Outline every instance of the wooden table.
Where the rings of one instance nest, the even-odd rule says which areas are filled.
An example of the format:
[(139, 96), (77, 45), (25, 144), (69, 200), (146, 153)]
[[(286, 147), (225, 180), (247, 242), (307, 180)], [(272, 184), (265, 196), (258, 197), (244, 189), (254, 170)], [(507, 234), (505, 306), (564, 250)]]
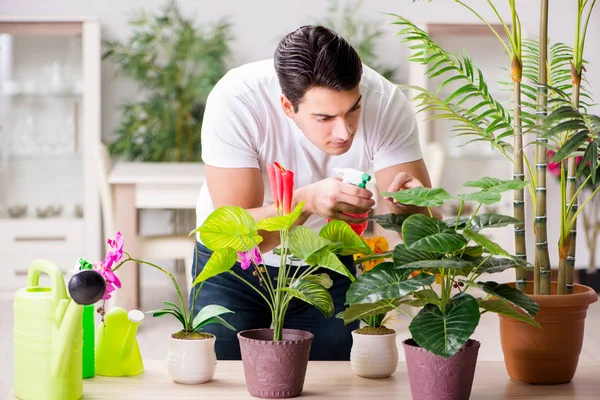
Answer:
[[(216, 399), (221, 400), (254, 399), (248, 394), (245, 384), (242, 366), (240, 361), (219, 361), (214, 379), (210, 382), (200, 385), (185, 385), (172, 382), (167, 370), (166, 361), (150, 361), (146, 360), (144, 374), (136, 377), (120, 378), (96, 377), (84, 381), (84, 399), (178, 399)], [(559, 399), (596, 400), (600, 398), (600, 361), (580, 362), (575, 379), (571, 383), (553, 386), (540, 386), (514, 383), (508, 379), (503, 362), (479, 361), (477, 367), (471, 396), (471, 400), (482, 399), (488, 400), (501, 399)], [(379, 400), (410, 400), (411, 396), (405, 363), (400, 363), (396, 372), (392, 377), (384, 379), (367, 379), (356, 376), (351, 369), (350, 362), (310, 362), (308, 368), (304, 389), (301, 398), (314, 399), (346, 399), (367, 400), (371, 398)], [(11, 394), (8, 399), (15, 399)]]
[[(114, 198), (114, 216), (116, 228), (121, 231), (126, 240), (126, 251), (133, 255), (137, 254), (138, 230), (138, 209), (195, 209), (199, 193), (205, 178), (204, 163), (143, 163), (121, 162), (115, 164), (108, 177), (108, 181), (112, 186)], [(130, 266), (121, 270), (119, 276), (123, 286), (119, 291), (118, 304), (126, 309), (135, 309), (139, 307), (139, 277), (138, 268)]]

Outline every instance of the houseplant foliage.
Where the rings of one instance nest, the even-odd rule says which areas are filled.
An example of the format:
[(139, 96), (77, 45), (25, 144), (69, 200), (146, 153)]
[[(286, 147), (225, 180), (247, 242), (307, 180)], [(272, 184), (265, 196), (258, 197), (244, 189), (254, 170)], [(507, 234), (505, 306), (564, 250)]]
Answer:
[[(572, 49), (563, 44), (548, 45), (548, 0), (540, 0), (540, 30), (537, 44), (522, 37), (520, 20), (515, 0), (508, 0), (511, 22), (505, 22), (491, 0), (486, 2), (498, 19), (508, 43), (504, 43), (500, 33), (473, 8), (462, 1), (454, 0), (458, 4), (467, 8), (501, 41), (509, 58), (510, 86), (513, 92), (512, 116), (490, 93), (483, 74), (465, 54), (461, 56), (444, 51), (426, 33), (404, 18), (398, 17), (396, 23), (403, 27), (399, 34), (414, 52), (412, 60), (426, 65), (428, 78), (439, 77), (443, 80), (442, 87), (452, 84), (458, 86), (447, 97), (418, 87), (420, 93), (416, 100), (421, 111), (435, 112), (430, 118), (445, 118), (455, 122), (455, 130), (458, 134), (472, 136), (475, 141), (487, 141), (513, 163), (513, 179), (530, 181), (527, 187), (535, 217), (532, 230), (526, 230), (525, 199), (522, 189), (514, 191), (514, 216), (522, 222), (515, 225), (515, 254), (523, 260), (531, 260), (534, 264), (533, 282), (528, 282), (525, 269), (517, 269), (517, 278), (514, 285), (538, 302), (541, 310), (536, 318), (542, 329), (536, 329), (500, 315), (501, 342), (508, 374), (513, 380), (532, 383), (553, 384), (571, 381), (575, 373), (582, 345), (586, 310), (589, 305), (597, 300), (597, 295), (590, 287), (573, 283), (576, 245), (577, 218), (598, 192), (596, 188), (580, 202), (578, 198), (587, 183), (595, 180), (597, 169), (599, 123), (597, 118), (586, 111), (587, 102), (592, 99), (584, 91), (585, 73), (583, 54), (586, 34), (595, 0), (580, 0), (571, 2), (576, 11), (575, 40)], [(548, 245), (553, 243), (547, 232), (547, 197), (546, 178), (548, 161), (560, 164), (560, 193), (550, 194), (560, 199), (558, 243), (557, 247), (558, 281), (552, 282)], [(529, 258), (525, 245), (525, 237), (533, 231), (536, 247)], [(533, 145), (533, 157), (525, 151), (527, 145)], [(577, 167), (577, 159), (580, 155), (585, 161)], [(553, 152), (552, 160), (547, 160), (548, 149)], [(530, 136), (529, 143), (524, 143), (524, 135)], [(567, 342), (569, 346), (556, 346)], [(562, 293), (570, 296), (561, 299)]]
[(139, 88), (141, 99), (125, 102), (121, 107), (122, 116), (116, 131), (117, 138), (110, 146), (110, 154), (127, 160), (165, 162), (200, 161), (200, 135), (205, 102), (209, 92), (226, 71), (226, 59), (229, 53), (230, 24), (223, 20), (206, 27), (197, 26), (191, 18), (185, 18), (173, 0), (158, 13), (141, 12), (130, 20), (133, 34), (125, 41), (105, 41), (103, 58), (114, 62), (122, 75), (133, 80)]
[[(482, 205), (490, 205), (500, 201), (502, 192), (522, 187), (526, 184), (519, 180), (506, 181), (492, 178), (484, 178), (469, 182), (464, 185), (479, 191), (452, 196), (440, 188), (418, 188), (383, 194), (404, 203), (427, 208), (431, 216), (420, 214), (379, 216), (374, 219), (383, 227), (401, 233), (404, 241), (393, 249), (391, 262), (385, 262), (359, 276), (351, 285), (347, 293), (346, 303), (350, 305), (344, 312), (345, 323), (376, 317), (396, 309), (402, 311), (412, 319), (409, 328), (412, 338), (403, 342), (413, 399), (469, 398), (480, 343), (471, 338), (483, 313), (492, 312), (506, 315), (534, 326), (539, 326), (534, 318), (538, 311), (537, 303), (517, 289), (508, 285), (480, 279), (481, 275), (500, 272), (513, 267), (526, 267), (520, 258), (512, 256), (482, 233), (484, 229), (503, 227), (520, 222), (514, 218), (497, 214), (478, 214)], [(460, 210), (456, 217), (441, 221), (433, 217), (431, 209), (442, 205), (449, 200), (460, 200)], [(477, 208), (471, 216), (462, 216), (461, 212), (466, 202), (476, 202)], [(422, 308), (414, 318), (405, 308), (411, 306)]]
[[(355, 280), (354, 276), (336, 256), (359, 253), (371, 254), (370, 247), (344, 222), (335, 220), (328, 223), (317, 233), (309, 228), (295, 224), (302, 212), (303, 203), (298, 204), (292, 211), (294, 184), (294, 174), (277, 163), (268, 166), (271, 189), (278, 215), (257, 221), (242, 207), (224, 206), (216, 209), (207, 217), (203, 224), (190, 234), (199, 233), (201, 242), (213, 252), (203, 269), (194, 282), (194, 286), (222, 273), (229, 273), (247, 284), (263, 298), (271, 312), (273, 330), (251, 330), (238, 333), (248, 389), (251, 394), (261, 397), (290, 397), (298, 395), (302, 390), (312, 335), (303, 331), (283, 329), (286, 312), (290, 301), (295, 298), (314, 306), (327, 318), (334, 314), (333, 300), (328, 290), (333, 283), (328, 273), (317, 270), (329, 270)], [(272, 280), (262, 261), (262, 254), (259, 246), (264, 239), (258, 231), (279, 232), (281, 244), (278, 249), (280, 260), (277, 278)], [(261, 287), (256, 287), (231, 269), (240, 257), (242, 270), (252, 268), (254, 274), (259, 277)], [(293, 350), (290, 346), (302, 346)]]

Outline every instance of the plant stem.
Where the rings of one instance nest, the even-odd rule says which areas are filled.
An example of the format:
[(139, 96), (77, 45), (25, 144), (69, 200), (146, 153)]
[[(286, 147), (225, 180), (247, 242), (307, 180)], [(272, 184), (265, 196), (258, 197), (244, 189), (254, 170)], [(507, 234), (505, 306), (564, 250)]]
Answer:
[[(536, 250), (536, 260), (534, 274), (534, 294), (550, 294), (551, 267), (549, 258), (547, 236), (547, 202), (546, 189), (547, 167), (547, 151), (545, 145), (549, 141), (543, 137), (543, 131), (538, 131), (535, 148), (536, 154), (536, 211), (535, 224)], [(548, 82), (547, 68), (548, 48), (547, 38), (548, 34), (548, 0), (542, 0), (540, 14), (539, 53), (538, 80), (539, 84), (537, 92), (537, 125), (542, 127), (547, 111), (547, 96), (548, 92), (546, 86)]]
[(456, 219), (455, 227), (455, 231), (458, 230), (458, 226), (460, 215), (461, 217), (462, 210), (464, 206), (465, 202), (464, 200), (461, 200), (459, 208)]
[[(509, 48), (504, 41), (493, 27), (478, 13), (472, 8), (461, 1), (456, 0), (457, 3), (463, 6), (473, 13), (476, 17), (486, 25), (498, 39), (505, 49), (508, 55), (511, 56), (512, 54)], [(500, 17), (500, 15), (496, 12), (505, 30), (510, 37), (508, 28), (504, 22)], [(492, 4), (488, 0), (488, 4), (489, 2), (493, 9), (494, 8)]]
[(228, 272), (236, 277), (245, 283), (260, 295), (265, 301), (269, 307), (272, 313), (273, 313), (273, 307), (271, 303), (263, 293), (253, 285), (244, 278), (233, 271), (229, 270)]

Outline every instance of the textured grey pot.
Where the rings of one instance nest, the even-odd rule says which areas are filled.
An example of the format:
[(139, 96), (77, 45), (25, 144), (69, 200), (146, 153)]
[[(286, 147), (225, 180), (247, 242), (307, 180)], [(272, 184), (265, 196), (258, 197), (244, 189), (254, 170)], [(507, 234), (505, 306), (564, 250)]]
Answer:
[(447, 359), (436, 355), (418, 346), (413, 339), (408, 339), (403, 342), (411, 391), (413, 400), (468, 400), (471, 392), (480, 342), (471, 339), (466, 342), (457, 353)]
[(249, 393), (253, 396), (263, 398), (288, 398), (298, 396), (302, 392), (305, 378), (313, 334), (306, 331), (290, 329), (283, 329), (283, 341), (273, 341), (273, 329), (258, 329), (238, 332), (239, 340), (246, 383)]

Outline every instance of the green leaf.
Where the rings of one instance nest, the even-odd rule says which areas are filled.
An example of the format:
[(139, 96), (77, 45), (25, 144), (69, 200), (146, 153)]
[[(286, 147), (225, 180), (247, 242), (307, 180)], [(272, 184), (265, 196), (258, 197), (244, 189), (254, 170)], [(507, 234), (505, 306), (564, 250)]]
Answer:
[(451, 199), (451, 197), (443, 188), (435, 188), (415, 187), (417, 188), (408, 189), (395, 192), (385, 192), (381, 193), (381, 196), (386, 197), (390, 197), (398, 201), (399, 203), (404, 204), (413, 205), (421, 207), (435, 207), (443, 205), (445, 201)]
[(459, 270), (471, 269), (475, 267), (472, 262), (466, 260), (445, 258), (441, 260), (427, 260), (417, 261), (405, 264), (398, 268), (403, 269), (419, 270), (427, 272), (436, 273), (442, 268), (446, 269)]
[(290, 232), (288, 240), (289, 240), (289, 248), (292, 254), (303, 260), (308, 260), (314, 254), (333, 243), (319, 236), (311, 229), (304, 226), (295, 226)]
[(235, 328), (230, 325), (222, 319), (218, 322), (214, 318), (227, 313), (232, 313), (234, 312), (220, 305), (212, 304), (214, 305), (208, 305), (204, 307), (198, 312), (193, 321), (192, 326), (194, 331), (195, 331), (206, 325), (210, 323), (220, 323), (230, 329), (235, 331)]
[(577, 170), (576, 178), (580, 179), (583, 173), (588, 167), (589, 162), (589, 167), (591, 179), (592, 184), (595, 184), (597, 174), (596, 172), (598, 160), (598, 154), (597, 147), (596, 143), (592, 142), (593, 143), (588, 144), (587, 148), (585, 152), (582, 160)]
[(418, 307), (422, 307), (428, 304), (434, 304), (439, 306), (442, 303), (437, 293), (433, 290), (429, 288), (426, 288), (413, 293), (415, 300), (406, 304)]
[(491, 228), (502, 227), (521, 222), (517, 219), (509, 216), (498, 214), (481, 214), (475, 216), (472, 220), (469, 229), (474, 231), (478, 231), (485, 228)]
[(380, 215), (376, 215), (367, 219), (374, 221), (378, 224), (384, 229), (399, 232), (401, 232), (402, 226), (405, 220), (413, 214), (395, 214), (389, 213), (391, 214)]
[(474, 181), (468, 181), (462, 185), (468, 187), (475, 187), (480, 188), (484, 190), (496, 193), (501, 193), (506, 191), (523, 189), (529, 182), (518, 180), (504, 180), (496, 178), (484, 177)]
[(566, 142), (558, 151), (554, 156), (552, 160), (553, 162), (558, 163), (562, 162), (566, 158), (574, 156), (574, 154), (579, 148), (582, 145), (587, 141), (589, 137), (589, 133), (587, 130), (583, 130), (574, 135), (569, 138)]
[(199, 275), (196, 278), (193, 283), (194, 286), (210, 278), (230, 270), (236, 262), (238, 256), (236, 251), (230, 247), (226, 247), (214, 251)]
[(569, 120), (560, 123), (552, 128), (542, 136), (545, 138), (550, 138), (558, 134), (567, 132), (572, 131), (580, 131), (584, 130), (587, 131), (587, 127), (583, 121), (579, 120)]
[[(222, 325), (231, 330), (233, 331), (237, 330), (232, 325), (225, 321), (222, 317), (218, 316), (215, 316), (205, 321), (205, 323), (201, 326), (204, 326), (212, 324), (218, 324)], [(202, 328), (201, 327), (200, 325), (197, 329), (198, 329)]]
[(472, 262), (475, 267), (479, 266), (478, 273), (486, 273), (490, 274), (503, 272), (508, 269), (519, 267), (524, 267), (527, 263), (517, 258), (504, 258), (473, 256), (471, 257), (463, 257), (467, 260)]
[(260, 220), (257, 225), (257, 230), (276, 231), (289, 230), (294, 224), (301, 215), (304, 202), (298, 204), (292, 213), (285, 215), (267, 218)]
[(487, 311), (505, 315), (527, 323), (535, 327), (540, 327), (539, 323), (532, 317), (517, 310), (513, 307), (507, 303), (501, 300), (484, 300), (479, 302), (479, 306)]
[(437, 260), (442, 259), (443, 255), (435, 253), (426, 252), (424, 251), (407, 248), (404, 244), (400, 243), (394, 248), (393, 253), (393, 257), (394, 265), (398, 267), (408, 263), (419, 261), (428, 260)]
[(473, 241), (487, 250), (491, 254), (495, 255), (510, 256), (505, 250), (501, 248), (501, 246), (491, 240), (483, 235), (476, 232), (470, 229), (465, 229), (463, 232), (463, 236), (468, 239)]
[(346, 222), (337, 220), (332, 220), (321, 229), (319, 236), (336, 244), (336, 253), (341, 250), (339, 254), (343, 255), (360, 254), (372, 254), (373, 252), (367, 244)]
[(213, 211), (207, 218), (202, 225), (191, 233), (199, 232), (202, 243), (208, 248), (214, 251), (224, 248), (230, 247), (238, 251), (246, 251), (255, 247), (262, 242), (262, 238), (257, 232), (256, 223), (252, 216), (242, 207), (224, 206)]
[(445, 223), (449, 229), (456, 230), (464, 229), (471, 218), (466, 216), (462, 216), (458, 218), (458, 224), (457, 223), (457, 218), (451, 218), (443, 220), (444, 224)]
[(149, 311), (148, 310), (147, 314), (151, 314), (154, 317), (158, 317), (169, 314), (169, 315), (173, 315), (175, 318), (181, 322), (183, 327), (187, 326), (186, 325), (185, 318), (184, 318), (182, 313), (179, 308), (175, 309), (167, 308), (163, 308), (165, 309), (160, 309)]
[(288, 287), (281, 288), (280, 290), (288, 293), (294, 297), (306, 302), (317, 308), (327, 318), (331, 317), (335, 312), (332, 298), (328, 290), (319, 283), (302, 278), (295, 281)]
[(331, 270), (347, 277), (352, 281), (354, 281), (355, 277), (333, 252), (327, 248), (323, 248), (305, 261), (310, 265), (317, 265), (321, 268), (323, 268)]
[(431, 252), (444, 253), (453, 252), (461, 249), (468, 242), (465, 238), (451, 230), (442, 222), (436, 219), (427, 217), (421, 214), (415, 214), (410, 217), (404, 222), (402, 232), (403, 238), (406, 246), (413, 249)]
[(477, 282), (478, 286), (487, 293), (497, 297), (523, 310), (532, 316), (536, 316), (539, 311), (539, 305), (530, 297), (526, 295), (521, 291), (506, 284), (500, 284), (488, 281), (489, 282)]
[(410, 279), (411, 270), (400, 270), (389, 264), (381, 264), (373, 269), (359, 276), (350, 286), (346, 294), (346, 304), (367, 303), (375, 303), (383, 299), (396, 299), (401, 298), (413, 292), (423, 286), (427, 286), (431, 284), (436, 280), (434, 275), (420, 274)]
[(480, 315), (478, 303), (470, 294), (462, 293), (452, 298), (443, 313), (436, 304), (427, 304), (411, 322), (409, 329), (413, 338), (419, 346), (437, 355), (448, 358), (455, 354), (472, 335), (480, 321)]
[(330, 276), (326, 273), (321, 273), (319, 274), (310, 274), (304, 277), (304, 279), (317, 283), (323, 286), (324, 288), (329, 289), (333, 286), (333, 282)]
[(383, 299), (374, 303), (352, 304), (344, 310), (343, 314), (344, 324), (352, 323), (351, 322), (380, 314), (384, 314), (395, 309), (402, 301), (398, 299), (391, 300), (387, 299)]
[(464, 194), (460, 194), (456, 197), (464, 202), (471, 201), (476, 202), (488, 205), (494, 204), (500, 201), (501, 197), (499, 193), (483, 191), (479, 192)]

